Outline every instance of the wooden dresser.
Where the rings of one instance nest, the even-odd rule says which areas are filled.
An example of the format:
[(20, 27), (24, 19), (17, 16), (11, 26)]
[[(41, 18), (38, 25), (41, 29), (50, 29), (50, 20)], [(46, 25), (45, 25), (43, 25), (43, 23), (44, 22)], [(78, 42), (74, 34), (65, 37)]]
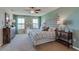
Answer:
[(10, 41), (10, 28), (6, 27), (7, 28), (3, 28), (3, 45), (9, 43)]
[(69, 47), (73, 46), (73, 33), (69, 31), (70, 32), (66, 32), (61, 30), (56, 29), (55, 32), (55, 37), (56, 41), (57, 41)]

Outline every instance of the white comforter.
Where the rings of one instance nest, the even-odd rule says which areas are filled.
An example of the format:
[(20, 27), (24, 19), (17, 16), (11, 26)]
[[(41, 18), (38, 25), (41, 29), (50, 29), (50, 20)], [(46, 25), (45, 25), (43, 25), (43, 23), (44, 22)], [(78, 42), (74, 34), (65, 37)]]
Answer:
[(42, 31), (38, 29), (32, 29), (31, 31), (31, 28), (28, 32), (28, 36), (32, 39), (33, 42), (37, 42), (37, 41), (45, 39), (45, 40), (48, 39), (49, 40), (50, 39), (54, 40), (55, 35), (54, 31), (50, 32), (52, 31)]
[(28, 36), (32, 39), (34, 39), (34, 37), (35, 37), (37, 33), (42, 32), (38, 29), (28, 29), (27, 34), (28, 32)]

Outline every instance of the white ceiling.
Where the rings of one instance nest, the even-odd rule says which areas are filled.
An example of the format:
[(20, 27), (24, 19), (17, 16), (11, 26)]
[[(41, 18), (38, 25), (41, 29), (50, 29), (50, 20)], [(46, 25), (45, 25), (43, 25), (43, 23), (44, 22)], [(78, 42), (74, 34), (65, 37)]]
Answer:
[(36, 7), (36, 9), (40, 9), (42, 10), (38, 13), (31, 14), (30, 11), (31, 9), (28, 7), (4, 7), (13, 13), (14, 14), (19, 15), (23, 15), (36, 16), (41, 16), (51, 11), (53, 11), (57, 9), (59, 7)]

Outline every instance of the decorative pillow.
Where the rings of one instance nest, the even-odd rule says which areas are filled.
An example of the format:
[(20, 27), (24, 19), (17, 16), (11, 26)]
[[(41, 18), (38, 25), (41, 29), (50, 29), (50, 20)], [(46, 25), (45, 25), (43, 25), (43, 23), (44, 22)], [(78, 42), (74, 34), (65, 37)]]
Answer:
[(51, 31), (51, 32), (55, 30), (55, 28), (50, 28), (49, 31)]
[(43, 31), (48, 31), (49, 29), (49, 27), (45, 27), (44, 26)]

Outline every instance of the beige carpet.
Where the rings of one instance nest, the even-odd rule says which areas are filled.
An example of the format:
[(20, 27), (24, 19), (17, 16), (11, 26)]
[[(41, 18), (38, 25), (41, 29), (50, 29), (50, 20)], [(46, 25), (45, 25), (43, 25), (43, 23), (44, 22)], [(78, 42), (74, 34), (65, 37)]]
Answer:
[(8, 44), (1, 47), (0, 48), (1, 51), (34, 51), (35, 49), (33, 47), (32, 42), (29, 38), (28, 40), (27, 34), (17, 34), (19, 35), (15, 35), (17, 36)]
[(33, 48), (32, 40), (28, 38), (27, 34), (19, 34), (18, 36), (17, 34), (13, 40), (12, 39), (10, 43), (1, 47), (0, 46), (0, 51), (37, 51), (35, 50), (40, 51), (74, 51), (74, 49), (70, 48), (67, 47), (57, 42), (51, 42), (39, 45), (40, 46), (34, 47)]

